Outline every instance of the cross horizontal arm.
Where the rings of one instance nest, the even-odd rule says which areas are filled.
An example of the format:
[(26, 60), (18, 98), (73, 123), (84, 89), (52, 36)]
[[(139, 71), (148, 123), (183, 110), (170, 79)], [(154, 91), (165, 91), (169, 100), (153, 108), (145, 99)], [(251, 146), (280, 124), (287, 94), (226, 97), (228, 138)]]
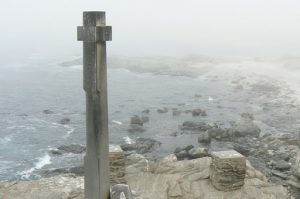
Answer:
[(77, 40), (80, 41), (90, 42), (107, 41), (111, 41), (112, 39), (112, 27), (110, 26), (104, 26), (88, 27), (78, 26), (77, 29)]

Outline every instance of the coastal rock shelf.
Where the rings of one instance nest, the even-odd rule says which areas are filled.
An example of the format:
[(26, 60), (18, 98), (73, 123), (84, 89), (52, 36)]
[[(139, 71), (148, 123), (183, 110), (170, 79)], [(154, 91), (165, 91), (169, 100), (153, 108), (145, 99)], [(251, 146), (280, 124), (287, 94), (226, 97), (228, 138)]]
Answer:
[[(157, 163), (152, 162), (146, 159), (141, 154), (133, 154), (128, 156), (125, 162), (125, 179), (127, 183), (132, 191), (132, 195), (134, 199), (144, 199), (148, 198), (163, 199), (175, 198), (178, 199), (200, 199), (222, 198), (226, 199), (233, 198), (254, 199), (252, 198), (267, 199), (278, 198), (283, 199), (288, 198), (288, 192), (284, 186), (269, 184), (265, 176), (253, 168), (247, 160), (244, 166), (243, 160), (240, 160), (241, 157), (234, 158), (235, 163), (242, 165), (239, 171), (245, 171), (244, 185), (238, 189), (230, 191), (221, 191), (216, 189), (212, 184), (210, 177), (210, 171), (211, 165), (214, 160), (210, 157), (206, 157), (190, 160), (178, 161), (174, 154), (168, 156)], [(83, 177), (68, 174), (66, 175), (60, 175), (33, 181), (9, 182), (4, 182), (0, 183), (0, 189), (1, 197), (7, 199), (32, 199), (36, 198), (51, 199), (66, 199), (70, 198), (79, 199), (84, 199)], [(220, 163), (219, 168), (225, 168)], [(240, 176), (239, 180), (242, 180), (243, 176)], [(215, 154), (216, 157), (221, 155)]]

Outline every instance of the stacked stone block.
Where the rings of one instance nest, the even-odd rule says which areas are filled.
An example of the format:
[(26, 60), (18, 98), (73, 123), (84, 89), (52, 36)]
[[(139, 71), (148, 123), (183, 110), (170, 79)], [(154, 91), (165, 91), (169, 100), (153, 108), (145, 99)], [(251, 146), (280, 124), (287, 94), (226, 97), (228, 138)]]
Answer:
[(244, 185), (244, 181), (246, 172), (246, 160), (244, 156), (237, 152), (233, 150), (228, 151), (212, 152), (212, 158), (211, 171), (210, 178), (214, 187), (218, 190), (223, 191), (228, 191), (235, 190), (240, 188)]
[(111, 185), (120, 184), (126, 184), (125, 175), (125, 160), (124, 153), (120, 146), (116, 145), (110, 145), (109, 148), (109, 158), (110, 164), (109, 162), (110, 170), (110, 181)]

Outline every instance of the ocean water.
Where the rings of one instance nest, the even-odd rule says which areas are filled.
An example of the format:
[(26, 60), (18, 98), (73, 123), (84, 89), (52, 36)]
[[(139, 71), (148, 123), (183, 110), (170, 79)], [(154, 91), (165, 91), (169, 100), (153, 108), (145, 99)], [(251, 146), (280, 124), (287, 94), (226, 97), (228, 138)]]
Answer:
[[(272, 87), (270, 81), (266, 84), (265, 77), (253, 80), (249, 78), (236, 76), (235, 80), (221, 75), (203, 74), (196, 78), (170, 75), (156, 75), (149, 73), (136, 73), (121, 67), (109, 68), (108, 73), (109, 127), (110, 143), (114, 144), (129, 143), (140, 137), (151, 137), (163, 143), (160, 148), (151, 154), (153, 158), (159, 158), (170, 153), (178, 146), (185, 144), (192, 144), (197, 145), (197, 135), (170, 136), (173, 132), (178, 131), (178, 125), (187, 120), (211, 122), (217, 122), (221, 125), (228, 126), (230, 122), (238, 119), (241, 113), (245, 112), (254, 114), (256, 122), (265, 133), (277, 133), (284, 132), (294, 134), (299, 128), (299, 108), (290, 90), (285, 87)], [(21, 179), (31, 179), (40, 177), (42, 172), (48, 169), (69, 167), (81, 165), (83, 161), (82, 155), (70, 154), (59, 156), (52, 155), (49, 151), (63, 145), (75, 143), (85, 144), (85, 94), (82, 88), (82, 66), (78, 65), (63, 67), (57, 62), (40, 62), (1, 67), (0, 77), (0, 180)], [(145, 109), (151, 110), (149, 115), (150, 121), (144, 125), (146, 132), (142, 133), (131, 133), (127, 132), (131, 116), (138, 115)], [(176, 108), (183, 111), (195, 108), (206, 109), (207, 117), (193, 117), (189, 114), (182, 114), (178, 116), (173, 116), (171, 111), (164, 114), (157, 113), (158, 108)], [(237, 79), (244, 83), (244, 89), (237, 91), (237, 85), (232, 82)], [(59, 121), (66, 118), (70, 119), (69, 123), (62, 125)], [(51, 114), (45, 114), (43, 110), (49, 110)], [(287, 111), (290, 115), (286, 117)], [(278, 85), (275, 80), (274, 85)]]

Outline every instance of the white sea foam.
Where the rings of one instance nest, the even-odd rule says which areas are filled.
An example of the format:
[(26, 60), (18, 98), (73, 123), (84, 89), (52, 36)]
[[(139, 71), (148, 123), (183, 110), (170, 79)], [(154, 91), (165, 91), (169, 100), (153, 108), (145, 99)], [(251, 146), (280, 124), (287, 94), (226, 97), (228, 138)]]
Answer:
[(5, 136), (4, 138), (0, 138), (0, 144), (2, 145), (7, 143), (11, 141), (11, 137), (9, 136)]
[(120, 121), (114, 120), (112, 120), (112, 123), (120, 125), (124, 124)]
[(63, 137), (65, 139), (67, 139), (74, 131), (76, 129), (68, 125), (63, 125), (67, 130), (66, 136), (65, 134)]
[(35, 166), (27, 170), (21, 172), (18, 174), (22, 176), (20, 177), (23, 179), (28, 179), (33, 171), (43, 168), (46, 165), (51, 164), (51, 157), (47, 154), (45, 154), (45, 155), (37, 159), (37, 162), (33, 165)]
[(123, 138), (126, 144), (134, 144), (135, 143), (133, 139), (132, 139), (128, 136), (127, 136), (123, 137)]

